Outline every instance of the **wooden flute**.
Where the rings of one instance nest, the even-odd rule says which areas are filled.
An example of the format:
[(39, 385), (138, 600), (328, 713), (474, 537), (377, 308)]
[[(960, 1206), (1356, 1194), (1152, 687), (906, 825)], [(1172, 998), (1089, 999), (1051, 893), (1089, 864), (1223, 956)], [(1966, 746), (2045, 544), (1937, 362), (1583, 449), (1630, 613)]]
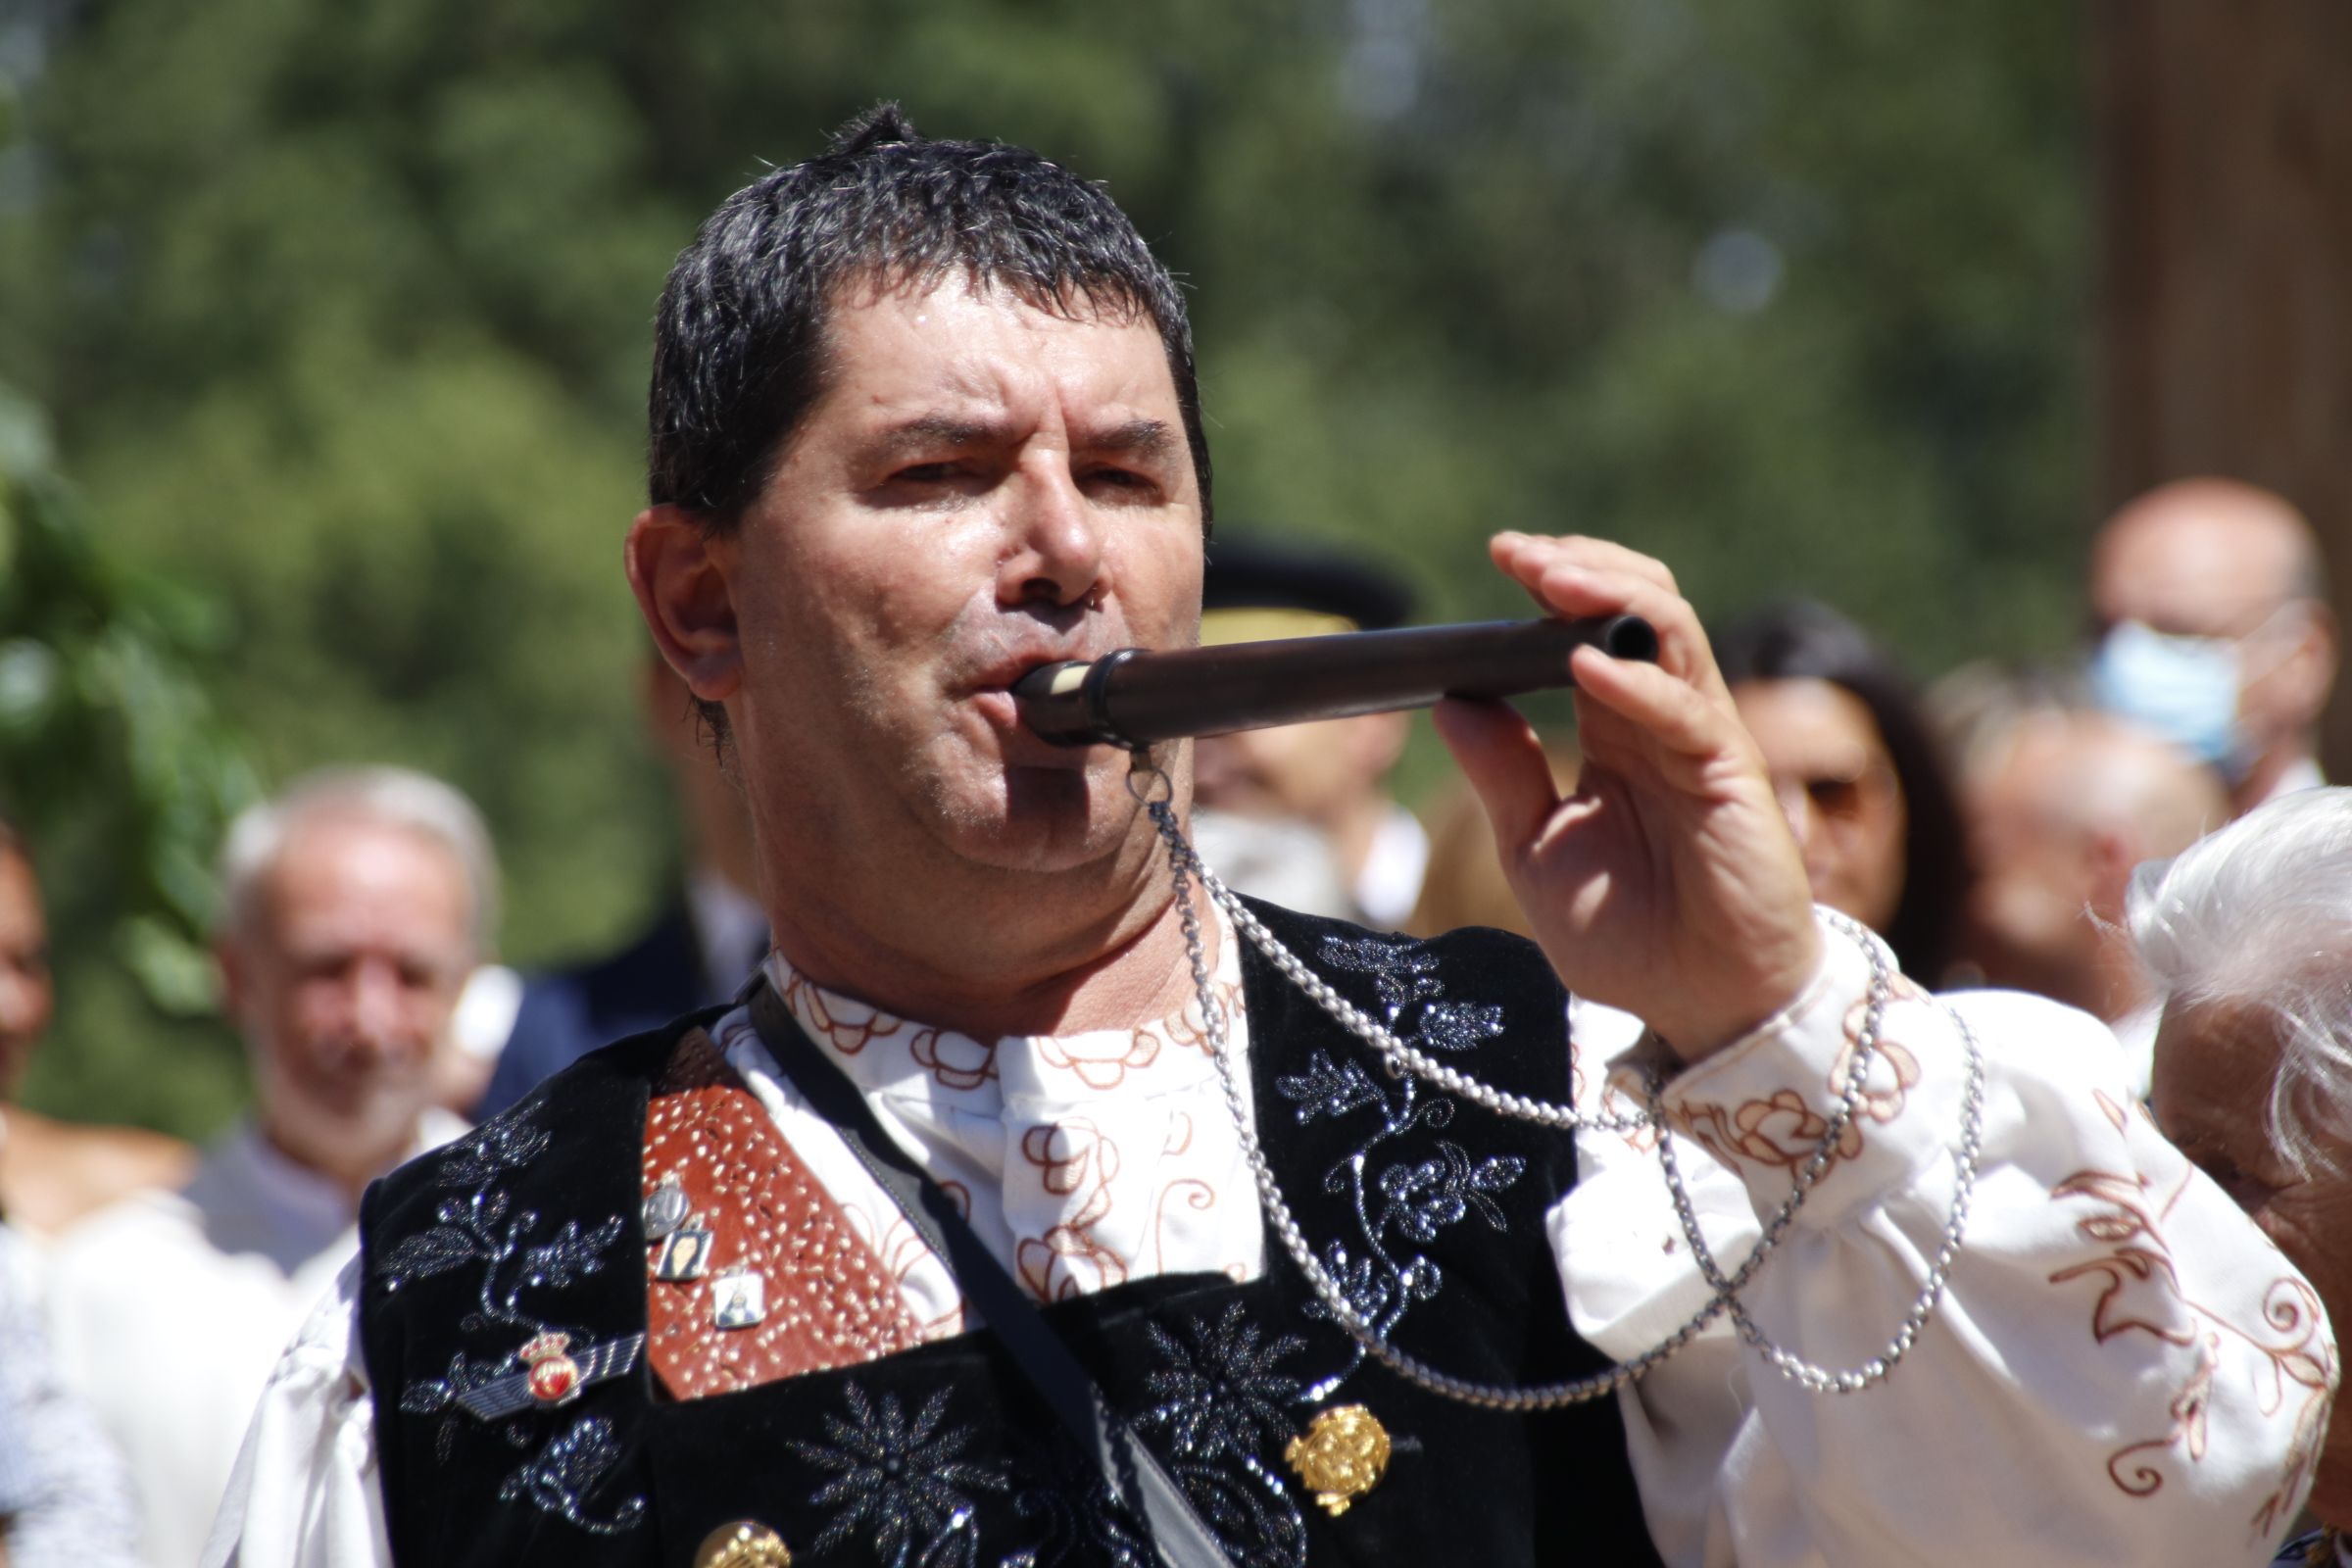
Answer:
[(1616, 658), (1655, 662), (1659, 647), (1653, 626), (1638, 615), (1425, 626), (1164, 651), (1120, 649), (1094, 661), (1047, 664), (1023, 676), (1011, 689), (1021, 719), (1038, 737), (1062, 746), (1109, 744), (1137, 751), (1157, 742), (1434, 705), (1446, 697), (1493, 699), (1574, 685), (1569, 660), (1575, 648), (1590, 644)]

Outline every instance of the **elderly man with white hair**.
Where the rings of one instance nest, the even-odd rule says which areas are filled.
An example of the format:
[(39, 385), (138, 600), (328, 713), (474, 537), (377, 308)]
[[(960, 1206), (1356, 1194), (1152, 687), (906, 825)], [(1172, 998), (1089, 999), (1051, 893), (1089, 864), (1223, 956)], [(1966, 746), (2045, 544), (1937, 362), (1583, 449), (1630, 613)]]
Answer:
[[(2318, 788), (2275, 800), (2168, 861), (2144, 866), (2131, 894), (2131, 930), (2164, 1006), (2155, 1049), (2152, 1110), (2164, 1134), (2233, 1198), (2311, 1283), (2281, 1280), (2265, 1311), (2274, 1328), (2308, 1319), (2322, 1308), (2338, 1327), (2352, 1318), (2352, 788)], [(2352, 1564), (2352, 1401), (2342, 1401), (2304, 1445), (2317, 1458), (2309, 1509), (2325, 1528), (2285, 1548), (2280, 1563)], [(2281, 1379), (2308, 1383), (2322, 1369), (2290, 1358), (2278, 1362)]]
[(57, 1256), (50, 1300), (58, 1357), (127, 1456), (140, 1501), (146, 1557), (161, 1568), (195, 1562), (252, 1411), (280, 1348), (355, 1250), (359, 1197), (375, 1176), (465, 1130), (430, 1102), (432, 1065), (463, 984), (486, 950), (496, 911), (496, 870), (487, 833), (475, 808), (449, 785), (404, 768), (362, 767), (314, 772), (232, 824), (221, 859), (222, 911), (216, 939), (226, 1012), (246, 1041), (256, 1089), (253, 1115), (211, 1148), (186, 1187), (125, 1200), (70, 1234)]

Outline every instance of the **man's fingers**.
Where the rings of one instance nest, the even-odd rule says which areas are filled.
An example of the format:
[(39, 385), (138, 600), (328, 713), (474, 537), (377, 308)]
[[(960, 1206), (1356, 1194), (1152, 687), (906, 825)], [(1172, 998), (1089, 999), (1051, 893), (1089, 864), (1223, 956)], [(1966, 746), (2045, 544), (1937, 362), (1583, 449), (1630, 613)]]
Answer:
[(1670, 594), (1680, 594), (1672, 572), (1662, 562), (1609, 540), (1582, 536), (1548, 537), (1506, 531), (1490, 541), (1490, 555), (1505, 572), (1526, 580), (1553, 564), (1577, 564), (1594, 570), (1619, 572), (1641, 577)]
[(1540, 601), (1551, 614), (1573, 617), (1633, 613), (1649, 621), (1659, 638), (1658, 667), (1695, 687), (1711, 699), (1729, 701), (1696, 615), (1687, 602), (1642, 575), (1561, 562), (1546, 568), (1537, 580)]
[(1549, 762), (1532, 726), (1515, 710), (1501, 703), (1447, 700), (1432, 710), (1436, 728), (1484, 805), (1506, 864), (1535, 838), (1560, 802)]
[(1590, 646), (1576, 649), (1570, 663), (1581, 694), (1639, 727), (1668, 751), (1693, 758), (1724, 750), (1733, 739), (1737, 724), (1718, 707), (1708, 701), (1689, 683), (1664, 669), (1642, 662), (1617, 660)]

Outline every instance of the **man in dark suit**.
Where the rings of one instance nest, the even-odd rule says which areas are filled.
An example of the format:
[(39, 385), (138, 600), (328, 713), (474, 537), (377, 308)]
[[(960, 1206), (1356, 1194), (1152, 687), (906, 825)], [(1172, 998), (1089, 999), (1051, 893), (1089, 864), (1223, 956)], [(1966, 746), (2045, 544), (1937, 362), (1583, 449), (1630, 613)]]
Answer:
[(688, 867), (683, 886), (651, 926), (618, 952), (572, 967), (534, 976), (527, 984), (513, 1028), (476, 1113), (485, 1118), (513, 1104), (541, 1081), (605, 1043), (662, 1025), (671, 1018), (728, 998), (764, 956), (768, 943), (766, 920), (759, 906), (751, 825), (738, 786), (725, 775), (703, 741), (686, 687), (658, 654), (649, 654), (641, 687), (647, 733), (675, 779), (685, 822)]

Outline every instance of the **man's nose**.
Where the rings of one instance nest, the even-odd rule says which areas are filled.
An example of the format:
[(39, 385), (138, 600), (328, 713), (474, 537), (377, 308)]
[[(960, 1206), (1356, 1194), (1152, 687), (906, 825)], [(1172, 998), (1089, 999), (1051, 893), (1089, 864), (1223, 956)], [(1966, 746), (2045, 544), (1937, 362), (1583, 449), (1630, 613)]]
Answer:
[(379, 1054), (400, 1044), (408, 1013), (407, 988), (394, 965), (369, 962), (357, 965), (349, 978), (347, 1003), (351, 1038), (356, 1044)]
[(1103, 586), (1104, 539), (1102, 522), (1070, 472), (1065, 458), (1042, 455), (1024, 466), (1007, 501), (1012, 549), (1000, 569), (1000, 601), (1008, 604), (1045, 604), (1056, 607), (1086, 606), (1098, 599)]

